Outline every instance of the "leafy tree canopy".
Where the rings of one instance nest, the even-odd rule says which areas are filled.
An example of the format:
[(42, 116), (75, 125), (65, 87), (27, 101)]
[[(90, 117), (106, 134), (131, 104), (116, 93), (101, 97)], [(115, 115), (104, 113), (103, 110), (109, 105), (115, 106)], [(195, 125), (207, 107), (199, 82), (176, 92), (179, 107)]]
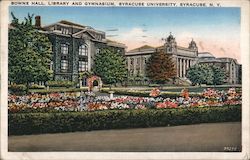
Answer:
[(218, 66), (213, 65), (212, 67), (211, 65), (211, 68), (213, 72), (213, 84), (215, 85), (219, 85), (225, 83), (225, 78), (226, 80), (227, 75), (224, 69)]
[(149, 79), (156, 83), (162, 84), (166, 82), (168, 79), (173, 78), (176, 76), (176, 71), (175, 66), (170, 56), (166, 54), (162, 51), (158, 52), (154, 53), (156, 54), (152, 54), (148, 61), (146, 68), (146, 74)]
[(223, 84), (225, 81), (226, 75), (225, 71), (221, 68), (217, 66), (212, 65), (200, 64), (196, 64), (188, 69), (187, 74), (187, 78), (189, 78), (192, 83), (195, 84), (215, 84), (213, 85), (219, 84)]
[(51, 48), (51, 44), (48, 38), (45, 34), (40, 32), (32, 25), (33, 15), (28, 14), (28, 17), (25, 17), (25, 21), (19, 23), (19, 20), (15, 17), (13, 13), (11, 13), (13, 20), (11, 24), (13, 27), (9, 31), (9, 80), (16, 83), (21, 84), (26, 84), (28, 87), (28, 83), (31, 82), (46, 81), (50, 79), (52, 74), (48, 67), (51, 61), (51, 55), (52, 51)]
[(101, 77), (103, 82), (107, 84), (115, 84), (119, 82), (123, 82), (126, 78), (127, 76), (127, 72), (125, 58), (114, 50), (115, 49), (109, 48), (104, 48), (106, 49), (101, 49), (99, 53), (95, 56), (94, 64), (95, 64), (94, 68), (94, 72), (97, 76)]

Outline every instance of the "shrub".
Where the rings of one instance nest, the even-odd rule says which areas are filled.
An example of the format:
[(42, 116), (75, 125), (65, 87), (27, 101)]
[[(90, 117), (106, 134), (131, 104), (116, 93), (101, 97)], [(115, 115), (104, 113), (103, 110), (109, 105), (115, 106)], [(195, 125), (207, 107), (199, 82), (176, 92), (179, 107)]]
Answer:
[(45, 86), (42, 86), (37, 84), (33, 84), (28, 88), (31, 89), (45, 89)]
[(48, 81), (47, 84), (49, 87), (67, 87), (67, 88), (75, 86), (75, 83), (71, 81)]
[(196, 108), (168, 109), (160, 109), (138, 110), (110, 110), (87, 112), (69, 112), (47, 113), (21, 113), (9, 114), (8, 117), (9, 122), (8, 125), (9, 131), (9, 135), (37, 134), (46, 133), (70, 132), (79, 131), (101, 130), (104, 129), (132, 128), (150, 127), (165, 126), (170, 126), (190, 124), (205, 123), (221, 122), (234, 121), (241, 121), (241, 108), (240, 104), (235, 106), (212, 107)]
[(152, 87), (160, 87), (160, 85), (158, 84), (150, 84), (147, 86)]
[(26, 87), (25, 85), (21, 84), (13, 84), (8, 86), (9, 91), (17, 95), (21, 95), (25, 93), (27, 88)]

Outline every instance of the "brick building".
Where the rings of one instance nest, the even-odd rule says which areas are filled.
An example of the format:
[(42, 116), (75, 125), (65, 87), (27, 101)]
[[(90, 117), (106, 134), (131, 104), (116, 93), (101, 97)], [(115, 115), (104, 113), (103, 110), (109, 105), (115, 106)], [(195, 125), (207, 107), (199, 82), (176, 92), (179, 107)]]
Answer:
[[(110, 47), (115, 49), (119, 53), (123, 55), (125, 54), (125, 50), (126, 46), (123, 44), (106, 39), (105, 32), (97, 30), (89, 26), (85, 26), (64, 20), (45, 26), (41, 26), (41, 19), (39, 15), (34, 18), (36, 19), (35, 26), (43, 32), (48, 35), (50, 40), (52, 44), (53, 60), (50, 65), (51, 70), (53, 70), (54, 76), (54, 80), (67, 80), (72, 81), (79, 82), (79, 73), (81, 72), (92, 71), (95, 54), (99, 53), (100, 49)], [(83, 80), (84, 85), (86, 85), (86, 81)]]

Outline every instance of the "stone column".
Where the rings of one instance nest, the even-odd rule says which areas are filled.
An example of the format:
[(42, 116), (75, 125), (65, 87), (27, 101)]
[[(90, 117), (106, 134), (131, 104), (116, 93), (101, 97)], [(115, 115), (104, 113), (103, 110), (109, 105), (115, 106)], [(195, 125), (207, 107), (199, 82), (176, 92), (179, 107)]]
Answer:
[(143, 74), (143, 56), (141, 56), (140, 59), (140, 74), (144, 75)]
[(177, 77), (179, 77), (179, 60), (180, 59), (176, 58), (176, 67)]
[(229, 72), (228, 82), (231, 83), (231, 67), (230, 63), (227, 63), (228, 72)]
[(235, 79), (235, 69), (234, 64), (231, 65), (232, 73), (232, 85), (234, 83)]
[(144, 69), (143, 62), (143, 57), (142, 55), (140, 59), (141, 63), (141, 71), (140, 71), (143, 76), (143, 67)]
[(180, 57), (179, 61), (180, 61), (179, 65), (180, 63), (179, 72), (179, 77), (182, 77), (182, 59)]
[(186, 71), (186, 60), (184, 58), (183, 63), (183, 77), (185, 77)]
[(127, 58), (127, 67), (130, 72), (130, 67), (131, 61), (130, 63), (130, 58)]
[(188, 64), (189, 62), (188, 61), (190, 60), (186, 59), (186, 73), (188, 68)]
[(136, 74), (136, 67), (137, 61), (137, 57), (134, 57), (133, 66), (134, 70), (133, 71), (133, 76), (137, 75)]

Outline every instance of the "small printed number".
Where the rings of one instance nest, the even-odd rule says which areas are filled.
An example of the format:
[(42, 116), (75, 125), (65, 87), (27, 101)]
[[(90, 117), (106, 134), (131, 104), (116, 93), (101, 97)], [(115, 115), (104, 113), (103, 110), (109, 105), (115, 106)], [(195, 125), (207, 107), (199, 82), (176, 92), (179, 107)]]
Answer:
[(238, 151), (239, 150), (238, 147), (224, 147), (224, 151)]

